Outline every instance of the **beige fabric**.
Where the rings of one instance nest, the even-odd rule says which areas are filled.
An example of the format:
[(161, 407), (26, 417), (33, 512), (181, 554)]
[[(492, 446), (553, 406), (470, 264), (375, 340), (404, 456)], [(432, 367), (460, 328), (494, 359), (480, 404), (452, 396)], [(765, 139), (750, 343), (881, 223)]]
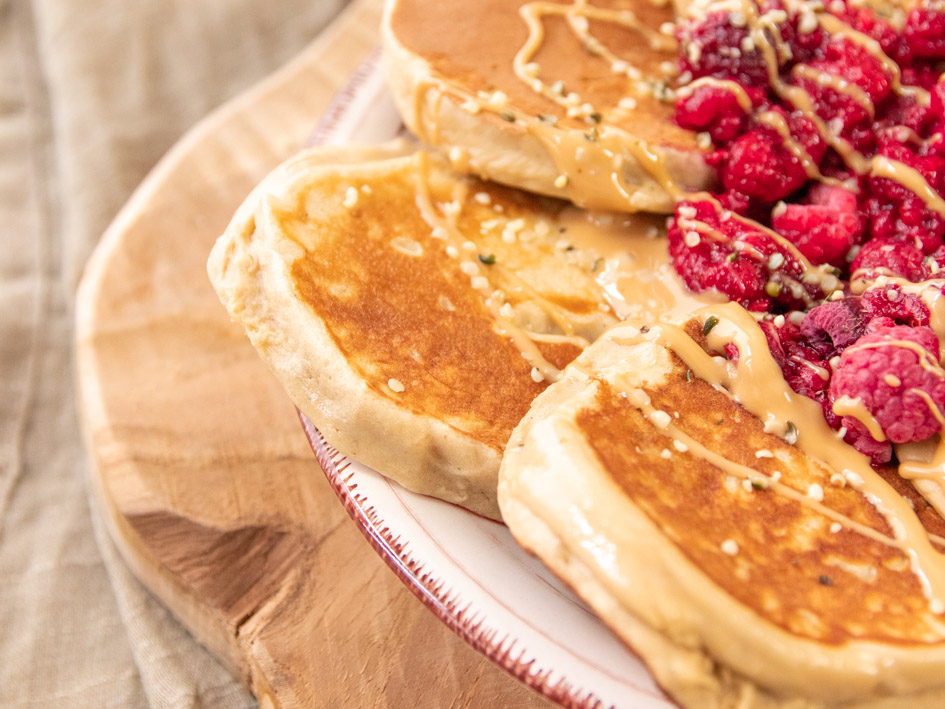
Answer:
[(150, 168), (185, 130), (208, 111), (278, 67), (312, 39), (336, 11), (343, 0), (86, 0), (0, 0), (0, 222), (3, 226), (0, 283), (0, 707), (252, 707), (254, 699), (219, 666), (136, 581), (118, 557), (88, 507), (86, 457), (80, 442), (75, 406), (71, 356), (73, 297), (82, 266), (107, 224)]

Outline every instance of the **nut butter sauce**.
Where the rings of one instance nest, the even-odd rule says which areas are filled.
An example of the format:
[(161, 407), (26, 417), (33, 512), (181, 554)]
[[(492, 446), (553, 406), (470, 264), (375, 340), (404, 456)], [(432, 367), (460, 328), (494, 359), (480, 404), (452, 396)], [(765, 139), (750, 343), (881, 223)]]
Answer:
[[(883, 542), (899, 548), (907, 557), (935, 613), (945, 612), (945, 556), (932, 546), (932, 541), (908, 501), (891, 487), (872, 467), (868, 459), (840, 439), (824, 420), (819, 404), (791, 390), (784, 380), (779, 367), (770, 352), (763, 332), (749, 312), (735, 303), (704, 307), (691, 315), (700, 322), (715, 316), (717, 322), (706, 337), (709, 350), (721, 352), (727, 344), (734, 344), (739, 352), (737, 363), (711, 356), (678, 325), (660, 323), (643, 332), (635, 327), (617, 328), (607, 335), (619, 343), (630, 345), (640, 342), (656, 342), (675, 353), (696, 376), (729, 393), (732, 398), (763, 421), (766, 429), (789, 439), (796, 436), (796, 444), (803, 452), (841, 475), (844, 483), (862, 493), (886, 519), (893, 534)], [(730, 473), (743, 478), (767, 477), (757, 471), (739, 466), (704, 448), (669, 424), (662, 431), (689, 446), (689, 450)], [(873, 539), (883, 536), (879, 532), (841, 518), (817, 501), (804, 498), (803, 503)], [(786, 491), (776, 480), (767, 478), (764, 482), (783, 495)]]
[[(615, 251), (601, 248), (598, 225), (581, 230), (574, 215), (563, 214), (561, 219), (572, 219), (570, 238), (578, 248), (599, 249), (603, 260), (596, 278), (606, 302), (620, 318), (659, 323), (635, 337), (659, 342), (676, 353), (697, 376), (726, 391), (771, 429), (785, 436), (793, 426), (800, 449), (838, 473), (844, 482), (862, 493), (889, 522), (892, 538), (844, 518), (844, 525), (903, 550), (935, 613), (945, 613), (945, 557), (935, 549), (910, 504), (873, 470), (868, 459), (843, 441), (829, 428), (817, 403), (793, 392), (787, 385), (753, 316), (738, 304), (708, 305), (694, 311), (698, 317), (716, 316), (719, 322), (708, 335), (709, 348), (720, 351), (727, 342), (737, 345), (740, 354), (737, 365), (710, 356), (679, 327), (659, 320), (678, 319), (714, 296), (688, 294), (671, 270), (663, 243), (625, 235), (623, 247)], [(421, 118), (438, 112), (429, 110), (430, 88), (436, 102), (448, 94), (468, 113), (491, 112), (541, 141), (560, 173), (554, 187), (580, 206), (628, 211), (636, 191), (653, 187), (639, 181), (640, 168), (667, 196), (670, 204), (686, 200), (710, 202), (718, 212), (724, 209), (711, 193), (688, 193), (672, 179), (665, 163), (665, 153), (617, 127), (581, 97), (541, 78), (541, 67), (533, 60), (544, 40), (543, 16), (550, 14), (562, 15), (588, 51), (611, 64), (613, 72), (633, 78), (635, 69), (618, 59), (589, 33), (589, 19), (621, 23), (634, 28), (655, 47), (667, 45), (670, 40), (637, 23), (632, 13), (609, 13), (579, 0), (569, 4), (530, 2), (519, 10), (529, 35), (514, 59), (514, 73), (526, 86), (554, 102), (569, 118), (585, 118), (587, 130), (559, 127), (557, 116), (510, 115), (500, 92), (474, 94), (434, 77), (417, 91), (414, 124), (429, 143), (437, 127), (428, 128)], [(708, 0), (697, 5), (740, 13), (745, 18), (750, 37), (767, 64), (770, 89), (810, 120), (822, 137), (855, 173), (892, 179), (920, 196), (930, 208), (945, 216), (945, 202), (919, 173), (894, 160), (866, 157), (818, 117), (811, 96), (802, 87), (783, 81), (779, 68), (788, 55), (778, 32), (777, 10), (761, 14), (755, 0)], [(899, 68), (870, 37), (857, 32), (820, 8), (806, 8), (831, 35), (840, 35), (874, 55), (893, 77), (893, 90), (927, 104), (928, 91), (902, 84)], [(945, 310), (940, 287), (899, 283), (882, 274), (872, 282), (868, 279), (850, 282), (858, 289), (894, 284), (906, 292), (916, 292), (931, 309), (933, 330), (945, 343)], [(752, 228), (764, 231), (799, 263), (805, 282), (818, 284), (827, 294), (841, 285), (829, 267), (812, 265), (787, 239), (762, 225), (751, 223)], [(945, 497), (945, 435), (933, 452), (919, 461), (904, 461), (900, 469), (904, 478), (938, 481)], [(739, 477), (761, 476), (713, 453), (670, 425), (663, 429), (701, 456)], [(811, 178), (828, 182), (803, 149), (773, 114), (760, 119), (786, 138), (785, 143)], [(542, 360), (525, 332), (513, 337), (525, 356), (552, 382), (559, 372)], [(795, 74), (826, 84), (864, 105), (869, 101), (856, 86), (817, 76), (801, 67)], [(712, 84), (732, 92), (743, 109), (751, 111), (751, 100), (737, 83), (715, 79), (699, 79), (679, 92), (691, 92), (697, 85)], [(872, 429), (877, 427), (860, 402), (843, 400), (837, 403), (837, 413), (854, 416)], [(840, 521), (837, 512), (770, 479), (770, 486)], [(708, 238), (719, 238), (712, 229), (693, 220), (686, 228)], [(646, 412), (645, 393), (628, 392)], [(499, 328), (515, 329), (495, 311)], [(441, 217), (429, 209), (431, 223)]]

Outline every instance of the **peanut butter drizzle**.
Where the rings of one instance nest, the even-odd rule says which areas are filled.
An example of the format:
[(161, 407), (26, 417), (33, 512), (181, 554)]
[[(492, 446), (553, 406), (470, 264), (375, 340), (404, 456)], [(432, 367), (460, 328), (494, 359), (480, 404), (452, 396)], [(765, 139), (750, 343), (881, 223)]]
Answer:
[(795, 140), (783, 115), (773, 111), (766, 111), (755, 116), (759, 122), (772, 128), (778, 132), (782, 139), (783, 144), (800, 163), (809, 179), (817, 180), (823, 183), (841, 186), (845, 186), (841, 180), (824, 176), (821, 172), (804, 146)]
[[(773, 477), (755, 469), (731, 460), (706, 447), (698, 441), (679, 429), (670, 422), (664, 426), (657, 426), (663, 433), (685, 445), (688, 452), (707, 461), (731, 476), (745, 480), (771, 490), (812, 509), (854, 531), (872, 540), (894, 548), (903, 548), (900, 543), (875, 529), (864, 525), (783, 483)], [(654, 415), (661, 410), (653, 407), (645, 391), (618, 380), (618, 384), (630, 403), (639, 408), (644, 417), (652, 422)]]
[(636, 31), (645, 36), (654, 50), (675, 50), (676, 42), (640, 22), (636, 15), (628, 10), (609, 10), (588, 5), (586, 0), (576, 0), (570, 6), (552, 2), (530, 2), (521, 6), (519, 12), (525, 22), (529, 32), (528, 38), (513, 60), (513, 67), (517, 77), (538, 92), (562, 106), (568, 105), (564, 96), (551, 90), (549, 86), (536, 77), (531, 77), (526, 67), (540, 48), (544, 38), (543, 17), (550, 15), (564, 16), (572, 30), (590, 52), (607, 60), (613, 65), (619, 63), (619, 59), (599, 41), (590, 35), (586, 20), (593, 19), (614, 23)]
[(714, 241), (724, 243), (728, 241), (728, 237), (718, 230), (703, 222), (697, 219), (687, 218), (679, 216), (676, 220), (682, 231), (696, 231), (701, 235), (710, 237)]
[[(547, 382), (555, 382), (560, 376), (560, 370), (545, 358), (529, 334), (500, 312), (503, 304), (496, 298), (490, 281), (490, 294), (484, 298), (484, 303), (494, 318), (496, 332), (503, 336), (508, 336), (527, 362), (533, 366)], [(447, 234), (446, 242), (459, 249), (467, 239), (456, 227), (456, 213), (444, 217), (433, 205), (429, 185), (429, 157), (425, 152), (419, 151), (417, 160), (419, 168), (416, 180), (416, 194), (417, 204), (424, 219), (432, 228), (440, 228)], [(460, 205), (465, 198), (466, 184), (460, 184), (454, 190), (453, 196)], [(489, 281), (488, 277), (479, 265), (472, 261), (476, 267), (477, 274)], [(541, 306), (551, 305), (542, 298), (535, 301)], [(581, 338), (575, 338), (580, 340), (582, 346), (588, 344)]]
[(835, 36), (839, 35), (867, 51), (879, 61), (886, 72), (892, 76), (892, 86), (894, 91), (901, 95), (914, 96), (921, 105), (929, 106), (931, 98), (930, 93), (921, 87), (905, 85), (901, 83), (901, 71), (897, 63), (884, 53), (878, 41), (871, 37), (855, 30), (838, 18), (825, 12), (817, 12), (815, 16), (820, 26), (828, 33)]
[(945, 218), (945, 201), (929, 184), (923, 175), (912, 167), (882, 155), (876, 155), (870, 162), (870, 176), (881, 177), (893, 180), (910, 190), (922, 199), (928, 208), (936, 212), (941, 216)]
[(735, 97), (740, 107), (747, 113), (751, 113), (753, 105), (751, 99), (742, 85), (732, 80), (714, 78), (716, 77), (706, 76), (694, 80), (677, 90), (677, 96), (685, 98), (690, 96), (694, 93), (696, 89), (702, 86), (708, 86), (721, 89), (732, 93)]
[(913, 341), (890, 338), (885, 338), (881, 341), (866, 343), (858, 342), (852, 345), (845, 350), (852, 352), (867, 349), (877, 349), (887, 347), (898, 347), (913, 351), (918, 357), (920, 366), (927, 372), (941, 379), (945, 379), (945, 372), (932, 354), (921, 345)]
[(631, 343), (644, 341), (657, 342), (674, 352), (696, 376), (729, 393), (739, 403), (765, 423), (766, 429), (787, 437), (794, 431), (797, 446), (809, 456), (842, 475), (846, 483), (864, 495), (886, 519), (893, 533), (890, 543), (906, 555), (933, 609), (945, 608), (945, 557), (931, 546), (929, 535), (906, 500), (873, 470), (867, 458), (842, 441), (824, 420), (819, 404), (791, 390), (769, 350), (764, 334), (749, 312), (735, 303), (703, 308), (692, 315), (696, 319), (717, 318), (717, 322), (706, 337), (709, 350), (721, 352), (726, 344), (735, 344), (740, 353), (737, 364), (711, 356), (678, 325), (658, 324), (628, 340), (621, 338), (617, 329), (615, 341)]
[(632, 319), (649, 322), (673, 320), (684, 317), (693, 310), (714, 303), (726, 302), (725, 296), (713, 291), (694, 294), (685, 287), (670, 261), (665, 238), (665, 219), (648, 215), (592, 212), (567, 207), (559, 216), (558, 221), (565, 229), (562, 235), (571, 245), (600, 258), (600, 264), (594, 271), (595, 279), (609, 305), (620, 320)]
[(839, 153), (848, 166), (858, 174), (865, 174), (869, 168), (869, 163), (865, 156), (854, 149), (848, 141), (831, 131), (816, 112), (810, 94), (800, 87), (788, 84), (781, 80), (779, 72), (781, 63), (777, 54), (777, 48), (780, 44), (780, 33), (776, 25), (766, 28), (766, 24), (759, 15), (755, 0), (742, 0), (741, 7), (745, 15), (753, 42), (762, 53), (766, 64), (770, 86), (775, 93), (803, 113), (805, 117), (813, 123), (824, 140)]
[(945, 353), (945, 295), (943, 291), (945, 287), (945, 278), (932, 278), (921, 282), (915, 283), (891, 274), (882, 274), (869, 279), (861, 277), (857, 278), (855, 273), (850, 282), (853, 294), (860, 294), (868, 290), (882, 290), (894, 286), (901, 292), (919, 297), (929, 310), (930, 316), (929, 325), (938, 338), (943, 351)]
[(886, 437), (879, 423), (867, 408), (860, 397), (852, 398), (846, 395), (842, 395), (832, 404), (832, 411), (839, 416), (849, 416), (855, 419), (865, 426), (872, 437), (877, 441), (882, 442), (886, 441)]
[[(752, 228), (767, 235), (787, 252), (799, 263), (804, 274), (803, 279), (805, 283), (818, 283), (825, 292), (831, 292), (839, 286), (839, 281), (828, 264), (816, 266), (809, 261), (794, 244), (777, 232), (759, 223), (731, 212), (731, 218), (743, 221)], [(726, 211), (716, 197), (709, 192), (687, 193), (677, 191), (680, 200), (684, 199), (694, 201), (706, 201), (711, 203), (718, 213)], [(807, 293), (804, 292), (798, 296), (809, 303), (813, 302)], [(740, 242), (736, 242), (740, 250), (747, 251), (745, 245)]]
[(798, 64), (793, 67), (792, 73), (795, 77), (809, 80), (823, 87), (829, 88), (848, 97), (866, 110), (871, 118), (875, 115), (875, 108), (867, 93), (858, 85), (833, 74), (816, 69), (810, 65)]

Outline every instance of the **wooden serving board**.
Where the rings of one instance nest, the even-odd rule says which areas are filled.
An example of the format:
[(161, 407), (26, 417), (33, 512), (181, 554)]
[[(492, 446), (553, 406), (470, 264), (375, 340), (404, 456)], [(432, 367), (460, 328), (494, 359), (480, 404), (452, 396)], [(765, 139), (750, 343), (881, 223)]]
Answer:
[(546, 701), (490, 663), (448, 630), (388, 569), (352, 524), (318, 467), (290, 401), (220, 305), (205, 275), (206, 255), (239, 203), (267, 172), (304, 145), (336, 90), (378, 42), (379, 0), (357, 1), (295, 61), (194, 128), (151, 174), (108, 231), (88, 267), (77, 306), (77, 354), (81, 414), (94, 465), (93, 486), (113, 538), (133, 571), (201, 641), (252, 689), (264, 707), (388, 706), (392, 707), (545, 706)]

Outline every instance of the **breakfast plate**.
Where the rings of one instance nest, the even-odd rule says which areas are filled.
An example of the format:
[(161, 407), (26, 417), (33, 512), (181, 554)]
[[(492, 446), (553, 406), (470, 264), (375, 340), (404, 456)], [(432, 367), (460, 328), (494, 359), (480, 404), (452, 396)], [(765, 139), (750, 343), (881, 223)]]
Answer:
[[(331, 448), (310, 421), (301, 415), (302, 423), (316, 457), (341, 502), (365, 537), (390, 568), (439, 619), (494, 663), (551, 700), (568, 707), (631, 706), (647, 709), (675, 706), (659, 688), (640, 661), (596, 618), (592, 611), (540, 563), (520, 548), (505, 526), (445, 502), (411, 492)], [(339, 92), (312, 136), (313, 145), (378, 144), (405, 131), (386, 85), (379, 51), (373, 53)]]

